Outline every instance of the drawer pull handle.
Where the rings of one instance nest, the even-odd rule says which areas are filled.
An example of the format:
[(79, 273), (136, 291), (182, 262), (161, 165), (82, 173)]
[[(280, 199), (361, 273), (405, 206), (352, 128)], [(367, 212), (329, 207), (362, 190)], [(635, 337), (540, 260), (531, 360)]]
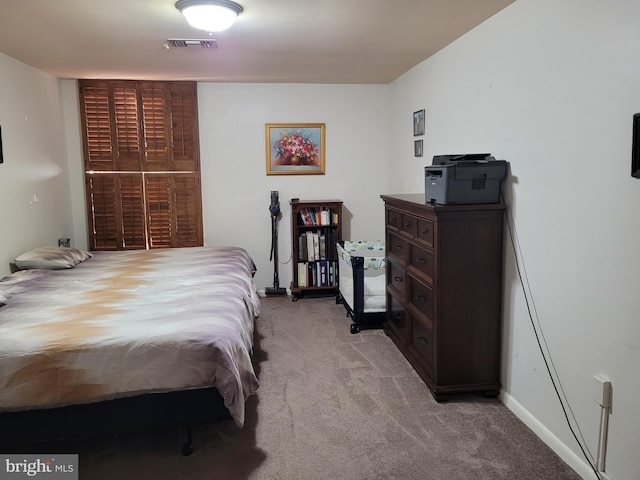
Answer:
[(395, 276), (394, 279), (397, 282), (402, 282), (403, 280), (403, 278), (399, 276)]
[(417, 299), (421, 301), (421, 302), (425, 302), (427, 301), (427, 297), (424, 295), (417, 295)]
[(403, 246), (401, 245), (395, 245), (394, 248), (399, 251), (403, 249)]
[(427, 260), (423, 258), (419, 258), (418, 257), (417, 262), (421, 264), (426, 264), (427, 262)]
[(405, 227), (409, 227), (413, 224), (410, 222), (405, 222), (404, 225)]
[(425, 346), (429, 343), (428, 342), (426, 338), (421, 336), (416, 338), (421, 345)]
[(430, 231), (427, 229), (422, 229), (422, 231), (420, 231), (424, 234), (428, 233)]
[(394, 312), (393, 315), (394, 318), (398, 320), (401, 320), (403, 316), (402, 313), (396, 312)]

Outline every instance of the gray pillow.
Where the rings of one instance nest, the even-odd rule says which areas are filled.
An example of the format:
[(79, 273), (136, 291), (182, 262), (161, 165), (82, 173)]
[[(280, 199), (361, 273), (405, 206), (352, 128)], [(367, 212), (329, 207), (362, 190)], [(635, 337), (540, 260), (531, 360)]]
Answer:
[(64, 269), (73, 268), (79, 263), (87, 259), (93, 257), (91, 253), (75, 248), (48, 246), (44, 246), (27, 251), (15, 258), (14, 262), (17, 267), (22, 270), (33, 269)]

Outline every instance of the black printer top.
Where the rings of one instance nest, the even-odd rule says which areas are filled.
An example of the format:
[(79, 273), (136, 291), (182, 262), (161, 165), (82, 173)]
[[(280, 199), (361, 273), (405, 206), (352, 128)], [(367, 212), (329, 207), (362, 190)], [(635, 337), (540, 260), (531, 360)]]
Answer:
[(495, 161), (495, 158), (491, 154), (487, 153), (473, 153), (469, 154), (457, 154), (437, 155), (433, 157), (432, 165), (441, 165), (454, 164), (465, 161), (468, 162), (482, 162)]

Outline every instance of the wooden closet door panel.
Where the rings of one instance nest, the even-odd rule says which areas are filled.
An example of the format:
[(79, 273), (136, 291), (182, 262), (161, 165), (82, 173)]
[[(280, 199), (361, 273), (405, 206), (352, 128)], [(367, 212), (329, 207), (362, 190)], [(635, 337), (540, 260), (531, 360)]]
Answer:
[[(87, 186), (87, 207), (91, 249), (101, 250), (190, 246), (202, 246), (203, 238), (197, 109), (197, 86), (195, 82), (164, 82), (117, 80), (79, 80), (80, 107), (83, 129), (85, 179)], [(109, 173), (120, 176), (107, 177)]]
[(114, 170), (125, 172), (140, 170), (142, 157), (142, 139), (143, 135), (140, 129), (140, 107), (138, 99), (138, 93), (136, 84), (132, 82), (116, 82), (111, 85), (111, 98), (112, 104), (111, 113), (115, 126), (114, 131), (115, 135), (113, 141), (115, 150), (114, 163)]
[(100, 171), (115, 170), (113, 148), (115, 137), (113, 130), (116, 123), (112, 123), (113, 117), (110, 105), (110, 90), (107, 82), (95, 82), (85, 86), (81, 80), (79, 92), (83, 145), (85, 154), (84, 159), (85, 170)]
[(168, 83), (168, 102), (171, 138), (170, 146), (172, 154), (172, 171), (200, 171), (199, 143), (197, 101), (196, 83)]
[(89, 236), (90, 250), (106, 250), (137, 249), (146, 248), (146, 242), (142, 174), (95, 173), (86, 176), (86, 189), (89, 205), (88, 214)]
[(173, 209), (175, 231), (173, 233), (174, 242), (173, 247), (190, 247), (203, 245), (202, 213), (200, 176), (196, 174), (172, 174), (172, 191), (174, 210)]

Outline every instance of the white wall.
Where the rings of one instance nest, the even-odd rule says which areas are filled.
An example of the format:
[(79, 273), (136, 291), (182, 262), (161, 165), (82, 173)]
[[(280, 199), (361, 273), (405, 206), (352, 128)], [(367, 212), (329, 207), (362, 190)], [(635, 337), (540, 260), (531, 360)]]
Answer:
[[(344, 201), (343, 237), (357, 239), (382, 239), (384, 234), (384, 208), (379, 195), (386, 192), (388, 85), (304, 85), (199, 83), (198, 100), (201, 156), (204, 234), (206, 245), (234, 244), (246, 248), (259, 268), (255, 278), (259, 290), (273, 285), (273, 263), (269, 261), (271, 244), (270, 191), (278, 190), (283, 215), (278, 225), (279, 241), (279, 284), (288, 288), (292, 278), (290, 212), (289, 199), (297, 197), (302, 200), (337, 199)], [(326, 123), (326, 175), (266, 176), (265, 123)], [(75, 81), (62, 81), (69, 143), (71, 180), (77, 241), (86, 245), (86, 232), (80, 228), (86, 223), (83, 205), (82, 160), (77, 115), (77, 87)]]
[(17, 255), (30, 248), (43, 245), (56, 245), (59, 237), (73, 237), (65, 143), (65, 132), (63, 127), (58, 80), (51, 76), (30, 67), (0, 53), (0, 124), (2, 131), (4, 163), (0, 165), (0, 203), (2, 207), (0, 218), (0, 277), (9, 273), (9, 264)]
[[(510, 162), (510, 175), (503, 188), (518, 238), (535, 308), (560, 378), (590, 450), (596, 454), (599, 408), (592, 400), (592, 376), (604, 373), (613, 383), (613, 412), (611, 416), (607, 472), (617, 480), (640, 478), (636, 439), (640, 421), (638, 402), (640, 394), (640, 334), (638, 285), (640, 281), (640, 180), (630, 177), (632, 115), (640, 110), (640, 3), (635, 0), (563, 0), (519, 0), (390, 85), (389, 190), (400, 192), (424, 192), (423, 170), (434, 154), (486, 152)], [(579, 450), (564, 421), (540, 356), (514, 266), (512, 247), (506, 247), (505, 262), (503, 373), (504, 401), (589, 479), (595, 475), (578, 458)], [(412, 111), (426, 108), (425, 158), (413, 158)]]

